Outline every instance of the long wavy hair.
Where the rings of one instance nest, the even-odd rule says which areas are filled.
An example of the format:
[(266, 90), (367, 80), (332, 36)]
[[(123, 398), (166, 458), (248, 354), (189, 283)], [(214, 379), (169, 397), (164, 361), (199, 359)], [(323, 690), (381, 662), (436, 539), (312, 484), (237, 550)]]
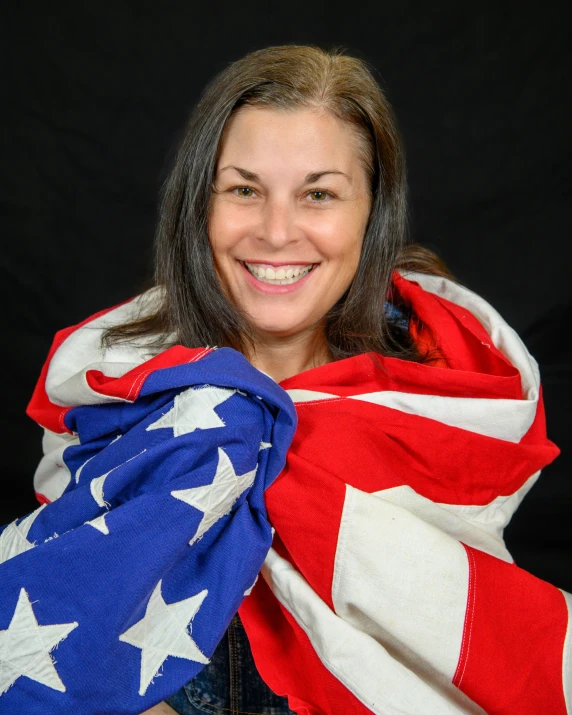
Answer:
[(361, 160), (367, 176), (372, 202), (359, 263), (352, 284), (325, 316), (326, 341), (334, 360), (369, 352), (421, 362), (431, 361), (432, 354), (421, 353), (408, 331), (389, 319), (384, 303), (387, 299), (408, 312), (409, 320), (420, 320), (403, 302), (390, 278), (395, 267), (453, 278), (442, 260), (426, 247), (407, 243), (407, 189), (404, 150), (392, 109), (368, 64), (339, 50), (326, 51), (314, 46), (284, 45), (258, 50), (229, 65), (208, 84), (190, 117), (162, 191), (155, 240), (155, 285), (162, 288), (160, 307), (125, 324), (112, 327), (104, 334), (104, 345), (143, 338), (160, 349), (176, 343), (189, 347), (228, 346), (243, 352), (254, 345), (253, 331), (246, 315), (227, 298), (215, 269), (208, 233), (208, 214), (220, 144), (229, 119), (244, 106), (280, 109), (319, 108), (351, 126), (357, 135)]

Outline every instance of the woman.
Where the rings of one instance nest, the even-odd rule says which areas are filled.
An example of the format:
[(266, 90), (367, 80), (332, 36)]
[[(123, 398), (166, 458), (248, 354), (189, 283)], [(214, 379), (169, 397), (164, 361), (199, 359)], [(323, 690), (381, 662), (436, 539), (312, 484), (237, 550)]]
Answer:
[[(270, 520), (276, 532), (259, 580), (246, 596), (215, 652), (198, 654), (202, 669), (180, 690), (147, 713), (218, 713), (355, 713), (566, 712), (570, 686), (567, 595), (516, 567), (502, 541), (502, 530), (522, 497), (558, 451), (546, 438), (537, 368), (516, 335), (487, 303), (455, 283), (437, 257), (424, 248), (405, 245), (406, 191), (403, 153), (391, 109), (367, 67), (354, 58), (309, 47), (285, 46), (258, 51), (229, 66), (209, 85), (193, 114), (165, 189), (157, 235), (157, 288), (111, 313), (111, 326), (90, 318), (86, 325), (114, 356), (123, 348), (130, 353), (128, 369), (102, 354), (88, 381), (90, 403), (95, 393), (119, 400), (114, 381), (131, 375), (128, 397), (180, 347), (231, 347), (286, 390), (296, 405), (298, 424), (283, 471), (264, 492)], [(85, 378), (88, 362), (76, 356), (86, 331), (80, 328), (60, 341), (45, 374), (53, 386), (64, 362), (68, 371), (57, 387)], [(141, 696), (155, 688), (153, 677), (174, 667), (166, 651), (151, 667), (141, 660)], [(146, 653), (137, 616), (124, 623), (120, 639)], [(175, 405), (145, 429), (179, 428)], [(28, 412), (45, 426), (48, 406), (40, 389)], [(46, 501), (54, 478), (44, 462), (35, 485)], [(105, 474), (90, 488), (102, 510), (106, 508)], [(78, 404), (58, 392), (61, 425), (68, 418), (60, 411)], [(76, 469), (77, 484), (91, 468), (86, 460)], [(109, 532), (104, 513), (96, 528)], [(103, 450), (117, 449), (119, 433)], [(189, 358), (200, 362), (208, 349)]]
[[(251, 363), (280, 382), (307, 369), (368, 351), (425, 361), (403, 330), (395, 330), (387, 318), (402, 317), (401, 312), (385, 313), (377, 297), (388, 292), (392, 268), (397, 264), (450, 276), (441, 261), (426, 249), (415, 247), (400, 255), (405, 243), (406, 189), (404, 159), (392, 111), (364, 63), (344, 55), (326, 53), (312, 47), (285, 46), (258, 51), (233, 64), (210, 85), (191, 120), (166, 189), (157, 244), (158, 284), (166, 286), (168, 297), (162, 312), (140, 322), (109, 330), (108, 339), (175, 333), (178, 341), (193, 347), (205, 344), (229, 345), (244, 352)], [(272, 712), (290, 712), (286, 700), (272, 695), (250, 663), (252, 685), (261, 701), (243, 708), (273, 707)], [(170, 701), (184, 712), (196, 712), (183, 692)], [(219, 138), (211, 197), (203, 184), (212, 171), (214, 142)], [(251, 659), (239, 620), (231, 626), (238, 631), (246, 658)], [(188, 213), (182, 205), (192, 201)], [(189, 243), (189, 235), (202, 237)]]

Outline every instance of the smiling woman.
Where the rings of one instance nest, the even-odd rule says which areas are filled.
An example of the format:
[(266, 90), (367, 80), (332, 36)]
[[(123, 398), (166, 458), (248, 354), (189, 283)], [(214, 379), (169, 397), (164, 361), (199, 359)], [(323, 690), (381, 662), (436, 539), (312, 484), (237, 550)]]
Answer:
[(327, 52), (309, 46), (283, 46), (257, 51), (230, 65), (206, 89), (192, 115), (164, 191), (156, 239), (156, 283), (164, 289), (164, 299), (158, 310), (130, 323), (111, 328), (104, 337), (108, 344), (152, 335), (158, 347), (167, 348), (170, 339), (190, 347), (205, 345), (230, 346), (243, 352), (251, 362), (279, 381), (310, 368), (369, 351), (423, 363), (439, 360), (431, 340), (416, 340), (389, 318), (388, 305), (397, 306), (417, 335), (425, 331), (420, 317), (405, 304), (390, 276), (398, 268), (452, 277), (437, 255), (417, 244), (406, 245), (407, 204), (404, 154), (392, 109), (365, 62), (338, 52)]
[[(96, 645), (107, 648), (94, 666), (120, 672), (111, 695), (92, 696), (90, 712), (136, 712), (155, 703), (148, 713), (282, 715), (434, 715), (481, 712), (565, 715), (572, 688), (570, 636), (566, 636), (572, 597), (517, 567), (503, 542), (503, 530), (520, 501), (559, 450), (547, 439), (538, 366), (514, 331), (486, 301), (454, 280), (435, 253), (406, 241), (407, 195), (403, 149), (391, 107), (366, 64), (344, 54), (301, 45), (260, 49), (230, 65), (209, 84), (195, 108), (164, 189), (156, 237), (156, 281), (147, 292), (58, 336), (28, 413), (46, 427), (45, 456), (36, 474), (36, 491), (48, 506), (34, 521), (69, 513), (58, 497), (85, 499), (78, 530), (87, 529), (100, 578), (100, 556), (109, 548), (109, 581), (116, 625), (98, 627), (102, 606), (90, 591)], [(27, 538), (30, 518), (1, 534), (9, 549), (38, 552)], [(48, 547), (59, 565), (58, 546), (77, 542), (72, 528)], [(72, 688), (49, 712), (78, 711), (61, 705), (83, 695)], [(8, 673), (8, 688), (26, 672), (19, 659)], [(67, 600), (63, 595), (67, 628), (81, 609)], [(199, 446), (205, 450), (195, 467), (188, 467)], [(87, 444), (74, 430), (86, 422)], [(83, 660), (94, 659), (90, 641)], [(126, 543), (139, 554), (137, 567)]]
[[(359, 158), (357, 137), (351, 127), (321, 109), (277, 110), (252, 107), (243, 109), (229, 122), (222, 141), (209, 217), (208, 229), (216, 271), (230, 300), (247, 315), (255, 337), (255, 344), (249, 355), (251, 362), (280, 381), (309, 367), (311, 357), (320, 365), (332, 359), (325, 337), (324, 317), (349, 289), (358, 265), (371, 205), (366, 172)], [(237, 186), (236, 182), (248, 178), (249, 186)], [(313, 357), (308, 347), (314, 342)]]

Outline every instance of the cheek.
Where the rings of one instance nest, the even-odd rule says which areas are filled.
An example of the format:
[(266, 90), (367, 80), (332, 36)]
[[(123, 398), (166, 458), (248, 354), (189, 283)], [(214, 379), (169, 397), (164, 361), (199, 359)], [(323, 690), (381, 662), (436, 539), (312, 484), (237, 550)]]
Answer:
[(315, 230), (331, 237), (337, 244), (341, 237), (345, 237), (349, 240), (353, 241), (358, 240), (363, 233), (366, 218), (364, 208), (361, 202), (350, 200), (346, 203), (342, 203), (320, 211), (316, 211), (310, 220)]
[(326, 221), (322, 221), (317, 233), (320, 237), (320, 242), (323, 255), (330, 259), (355, 268), (359, 260), (363, 239), (363, 233), (364, 229), (362, 221), (357, 222), (354, 217), (341, 215)]
[(229, 250), (238, 239), (241, 234), (241, 227), (235, 214), (221, 205), (215, 204), (211, 210), (208, 221), (208, 233), (210, 242), (214, 253), (220, 255)]

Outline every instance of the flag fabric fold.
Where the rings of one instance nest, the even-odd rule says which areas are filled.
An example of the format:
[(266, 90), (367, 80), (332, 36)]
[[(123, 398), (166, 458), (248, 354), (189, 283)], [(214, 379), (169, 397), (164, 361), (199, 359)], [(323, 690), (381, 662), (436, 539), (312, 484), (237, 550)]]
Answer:
[(49, 451), (41, 470), (45, 477), (50, 460), (60, 489), (66, 478), (68, 482), (58, 498), (0, 532), (0, 712), (13, 714), (110, 713), (140, 713), (173, 693), (205, 666), (260, 569), (273, 537), (264, 506), (264, 491), (280, 472), (295, 428), (296, 415), (289, 396), (235, 351), (223, 349), (203, 354), (191, 350), (162, 355), (162, 365), (174, 360), (179, 363), (145, 373), (137, 370), (126, 373), (124, 398), (101, 396), (101, 403), (79, 406), (65, 411), (64, 424), (69, 433), (64, 450)]
[(139, 713), (168, 696), (204, 667), (237, 608), (245, 626), (257, 668), (268, 685), (302, 715), (488, 713), (568, 713), (572, 705), (570, 595), (516, 566), (504, 543), (502, 532), (518, 505), (559, 449), (547, 439), (538, 366), (518, 336), (483, 298), (443, 277), (393, 272), (394, 286), (424, 323), (409, 330), (420, 346), (435, 347), (440, 360), (425, 365), (368, 353), (309, 370), (276, 384), (232, 350), (172, 348), (156, 355), (144, 346), (99, 347), (103, 329), (136, 316), (158, 297), (154, 290), (57, 335), (28, 411), (45, 428), (44, 456), (34, 477), (42, 507), (0, 531), (0, 712)]
[(264, 579), (238, 610), (250, 639), (255, 661), (266, 682), (279, 694), (289, 693), (292, 709), (308, 714), (374, 713), (440, 715), (444, 713), (567, 713), (571, 707), (570, 595), (516, 566), (501, 536), (505, 526), (544, 466), (556, 457), (559, 449), (547, 439), (538, 366), (517, 335), (485, 300), (445, 278), (412, 274), (393, 277), (396, 286), (426, 324), (419, 343), (437, 348), (442, 358), (438, 367), (362, 355), (281, 382), (296, 404), (299, 424), (282, 474), (266, 492), (266, 505), (277, 534), (263, 568)]

